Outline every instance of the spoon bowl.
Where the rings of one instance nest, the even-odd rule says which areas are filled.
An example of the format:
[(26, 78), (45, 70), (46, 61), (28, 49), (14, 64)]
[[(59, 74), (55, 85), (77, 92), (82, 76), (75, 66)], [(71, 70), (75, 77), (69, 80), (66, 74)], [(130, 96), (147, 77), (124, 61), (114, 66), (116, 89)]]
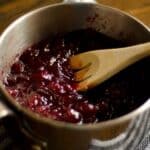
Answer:
[(84, 91), (96, 86), (97, 85), (103, 82), (130, 65), (143, 58), (147, 56), (150, 56), (150, 42), (148, 42), (148, 43), (136, 45), (137, 46), (132, 46), (128, 47), (115, 49), (101, 50), (90, 51), (75, 55), (70, 58), (70, 64), (72, 68), (78, 70), (75, 74), (75, 78), (78, 83), (77, 88), (78, 91)]

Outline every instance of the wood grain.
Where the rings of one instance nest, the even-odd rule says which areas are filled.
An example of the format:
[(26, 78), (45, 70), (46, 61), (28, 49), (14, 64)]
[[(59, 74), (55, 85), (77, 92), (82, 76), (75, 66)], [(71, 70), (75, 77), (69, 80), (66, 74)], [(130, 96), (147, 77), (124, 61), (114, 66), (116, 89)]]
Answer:
[[(14, 20), (25, 13), (34, 9), (45, 5), (57, 3), (62, 1), (60, 0), (0, 0), (0, 33)], [(118, 8), (127, 12), (138, 18), (150, 27), (150, 0), (139, 0), (141, 1), (133, 0), (99, 0), (96, 2), (103, 4)]]

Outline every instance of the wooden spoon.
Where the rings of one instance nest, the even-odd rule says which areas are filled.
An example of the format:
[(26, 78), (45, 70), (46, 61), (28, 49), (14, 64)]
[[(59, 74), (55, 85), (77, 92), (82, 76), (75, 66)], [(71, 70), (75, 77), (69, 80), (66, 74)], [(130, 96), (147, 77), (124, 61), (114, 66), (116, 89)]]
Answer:
[(137, 46), (133, 46), (122, 48), (112, 49), (102, 50), (98, 50), (90, 51), (72, 56), (70, 59), (70, 64), (72, 68), (77, 70), (77, 72), (75, 72), (75, 78), (77, 82), (77, 90), (80, 91), (84, 91), (89, 89), (90, 88), (94, 87), (103, 82), (117, 73), (139, 60), (147, 56), (150, 56), (150, 42), (148, 42), (148, 43), (136, 45)]

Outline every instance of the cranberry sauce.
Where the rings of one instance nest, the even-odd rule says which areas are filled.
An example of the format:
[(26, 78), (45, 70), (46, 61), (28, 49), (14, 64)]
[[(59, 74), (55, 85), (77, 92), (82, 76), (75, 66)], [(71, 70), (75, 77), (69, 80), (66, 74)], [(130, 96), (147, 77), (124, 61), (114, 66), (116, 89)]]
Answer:
[(127, 113), (138, 107), (141, 104), (150, 97), (150, 88), (148, 87), (150, 84), (150, 69), (147, 68), (150, 66), (150, 59), (148, 58), (137, 63), (125, 70), (99, 86), (91, 90), (84, 93), (80, 93), (76, 91), (76, 84), (74, 80), (74, 71), (69, 67), (68, 58), (72, 55), (89, 50), (120, 47), (128, 45), (108, 37), (91, 29), (85, 29), (71, 32), (63, 35), (58, 34), (52, 38), (41, 42), (25, 50), (20, 57), (16, 59), (15, 63), (11, 65), (10, 71), (4, 79), (4, 83), (8, 91), (15, 99), (18, 103), (32, 111), (39, 114), (56, 120), (80, 124), (85, 123), (92, 123), (107, 120), (118, 117)]

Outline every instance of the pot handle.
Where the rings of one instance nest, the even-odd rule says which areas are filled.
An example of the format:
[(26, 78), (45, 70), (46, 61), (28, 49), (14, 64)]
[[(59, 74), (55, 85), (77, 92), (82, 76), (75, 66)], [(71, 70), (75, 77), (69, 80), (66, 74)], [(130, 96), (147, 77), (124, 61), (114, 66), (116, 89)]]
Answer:
[(13, 110), (12, 112), (0, 99), (0, 119), (4, 118), (8, 116), (14, 116)]
[(84, 3), (82, 2), (87, 3), (96, 3), (96, 1), (94, 0), (65, 0), (62, 2), (67, 3), (79, 3), (81, 2)]
[(19, 121), (17, 116), (11, 109), (10, 110), (8, 106), (4, 104), (4, 103), (0, 98), (0, 120), (3, 119), (7, 118), (8, 117), (12, 117), (13, 120), (15, 120), (13, 121), (17, 123), (18, 127), (19, 129), (20, 127), (20, 131), (25, 140), (29, 140), (28, 141), (31, 145), (33, 150), (43, 150), (47, 149), (47, 147), (46, 143), (37, 138), (35, 140), (35, 138), (32, 134), (31, 135), (29, 131), (22, 127), (23, 123)]

